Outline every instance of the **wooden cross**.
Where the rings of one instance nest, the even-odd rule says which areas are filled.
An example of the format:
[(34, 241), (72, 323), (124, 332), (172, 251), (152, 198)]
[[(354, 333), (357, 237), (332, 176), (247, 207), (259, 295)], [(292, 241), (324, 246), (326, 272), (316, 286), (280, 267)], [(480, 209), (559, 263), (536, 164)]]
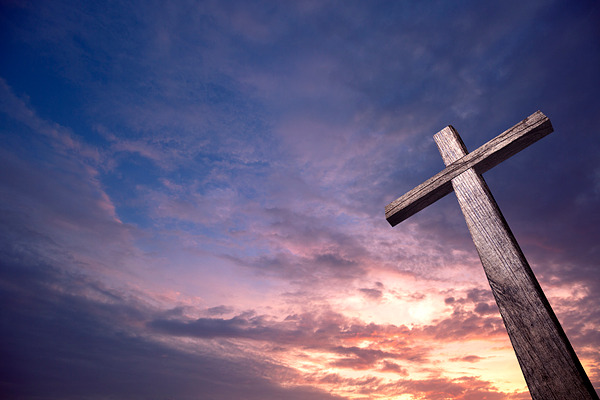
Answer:
[(526, 381), (533, 400), (559, 399), (563, 400), (586, 399), (599, 399), (510, 229), (481, 174), (495, 166), (553, 131), (550, 121), (542, 112), (538, 111), (469, 154), (455, 129), (450, 125), (433, 136), (447, 168), (388, 205), (385, 210), (388, 222), (394, 226), (454, 190), (463, 213)]

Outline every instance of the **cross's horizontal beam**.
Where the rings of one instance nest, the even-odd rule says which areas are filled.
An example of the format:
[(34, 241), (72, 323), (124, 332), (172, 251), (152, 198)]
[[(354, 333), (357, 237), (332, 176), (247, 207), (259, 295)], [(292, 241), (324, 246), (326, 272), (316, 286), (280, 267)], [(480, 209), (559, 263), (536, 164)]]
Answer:
[(401, 222), (453, 191), (451, 180), (472, 167), (480, 175), (547, 135), (554, 131), (549, 119), (540, 110), (531, 115), (472, 152), (450, 164), (445, 169), (385, 207), (386, 220), (393, 226)]

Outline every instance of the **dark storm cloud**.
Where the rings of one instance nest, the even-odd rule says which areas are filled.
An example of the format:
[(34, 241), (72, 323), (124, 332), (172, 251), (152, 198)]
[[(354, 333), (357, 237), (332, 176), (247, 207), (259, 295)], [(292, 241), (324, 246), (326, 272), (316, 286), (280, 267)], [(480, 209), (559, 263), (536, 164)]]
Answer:
[(203, 396), (218, 399), (242, 398), (247, 399), (284, 398), (301, 399), (333, 399), (337, 397), (308, 388), (283, 388), (251, 371), (281, 368), (263, 361), (246, 359), (242, 369), (238, 361), (206, 354), (202, 355), (178, 350), (151, 340), (136, 330), (134, 325), (158, 313), (138, 303), (123, 298), (121, 294), (83, 276), (59, 270), (42, 259), (36, 259), (26, 254), (19, 254), (5, 248), (2, 254), (2, 264), (0, 270), (0, 296), (3, 306), (0, 312), (0, 333), (3, 339), (0, 345), (0, 352), (3, 362), (0, 369), (4, 382), (0, 390), (5, 398), (73, 399), (84, 397), (95, 398), (161, 399), (166, 398), (194, 399)]

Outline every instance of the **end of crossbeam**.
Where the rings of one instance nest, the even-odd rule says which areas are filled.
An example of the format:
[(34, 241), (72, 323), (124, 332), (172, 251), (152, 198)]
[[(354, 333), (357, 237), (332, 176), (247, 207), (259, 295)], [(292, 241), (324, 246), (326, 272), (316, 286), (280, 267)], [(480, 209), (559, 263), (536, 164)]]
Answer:
[(441, 176), (439, 174), (425, 182), (396, 200), (392, 202), (385, 207), (385, 215), (388, 222), (392, 227), (407, 219), (448, 194), (452, 192), (451, 180), (446, 176)]
[(478, 173), (482, 174), (526, 148), (554, 131), (553, 127), (549, 118), (539, 110), (534, 113), (517, 124), (496, 137), (483, 146), (464, 157), (466, 158), (479, 159), (472, 165)]

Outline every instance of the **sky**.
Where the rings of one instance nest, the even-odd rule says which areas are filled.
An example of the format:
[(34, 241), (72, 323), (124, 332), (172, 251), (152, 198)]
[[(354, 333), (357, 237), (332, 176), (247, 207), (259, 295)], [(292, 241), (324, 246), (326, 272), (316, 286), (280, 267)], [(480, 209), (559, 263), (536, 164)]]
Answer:
[(552, 121), (554, 132), (483, 175), (594, 385), (600, 389), (600, 189), (600, 99), (600, 3), (593, 1), (169, 1), (3, 1), (0, 6), (0, 354), (0, 394), (10, 399), (300, 399), (304, 400), (531, 399), (454, 193), (442, 199), (393, 228), (385, 221), (384, 206), (445, 168), (432, 136), (451, 123), (471, 151), (540, 109)]

